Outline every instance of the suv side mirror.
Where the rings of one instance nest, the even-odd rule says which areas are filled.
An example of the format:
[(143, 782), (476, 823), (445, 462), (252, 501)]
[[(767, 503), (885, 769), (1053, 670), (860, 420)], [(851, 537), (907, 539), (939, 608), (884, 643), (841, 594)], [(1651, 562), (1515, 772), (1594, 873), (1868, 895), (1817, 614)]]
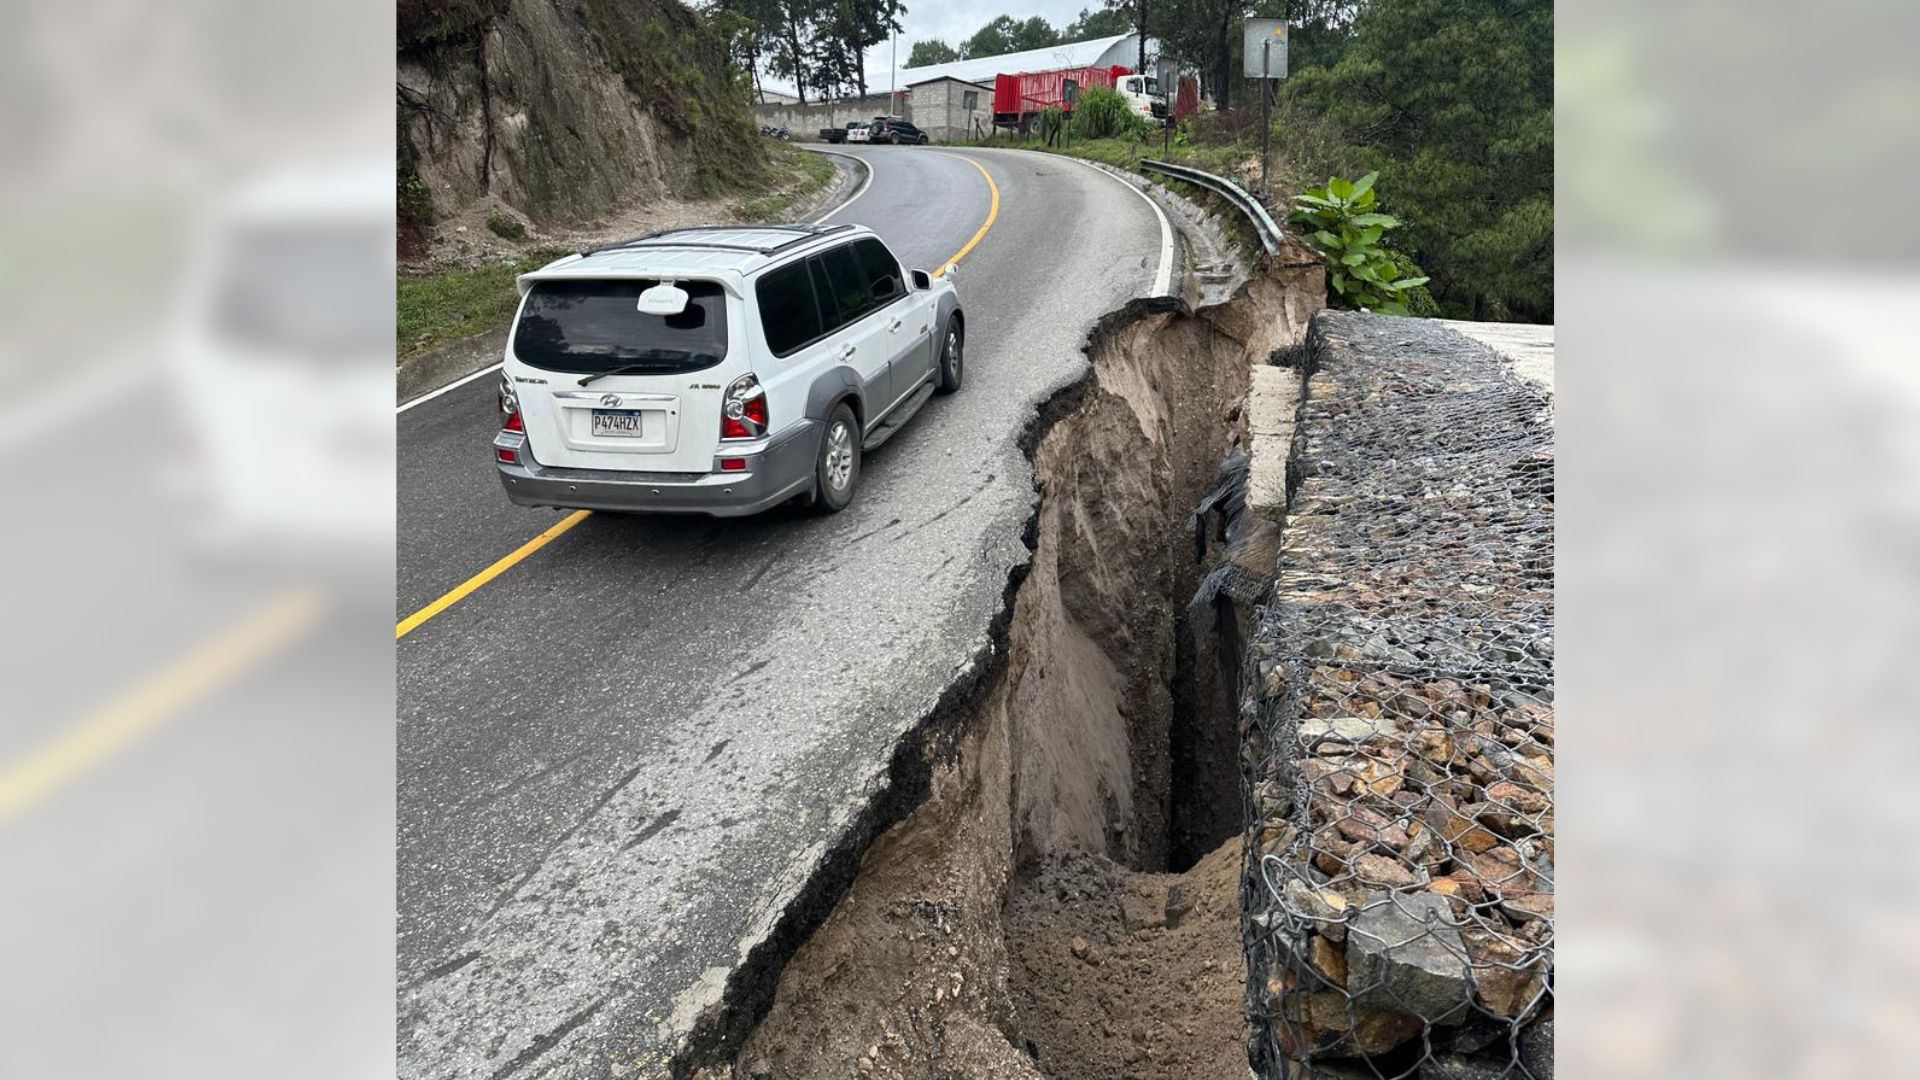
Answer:
[(915, 290), (926, 290), (932, 287), (931, 278), (927, 271), (916, 269), (909, 272)]

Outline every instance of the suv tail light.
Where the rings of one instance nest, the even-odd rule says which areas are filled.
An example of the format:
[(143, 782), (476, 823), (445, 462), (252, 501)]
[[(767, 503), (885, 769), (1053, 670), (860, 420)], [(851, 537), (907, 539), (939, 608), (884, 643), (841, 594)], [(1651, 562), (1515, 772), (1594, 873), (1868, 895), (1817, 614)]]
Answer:
[(750, 374), (733, 381), (724, 395), (721, 428), (721, 440), (748, 440), (761, 438), (769, 427), (769, 416), (766, 396), (756, 377)]
[(504, 431), (524, 433), (524, 427), (516, 396), (507, 377), (503, 375), (498, 390), (498, 405), (503, 417), (502, 427)]

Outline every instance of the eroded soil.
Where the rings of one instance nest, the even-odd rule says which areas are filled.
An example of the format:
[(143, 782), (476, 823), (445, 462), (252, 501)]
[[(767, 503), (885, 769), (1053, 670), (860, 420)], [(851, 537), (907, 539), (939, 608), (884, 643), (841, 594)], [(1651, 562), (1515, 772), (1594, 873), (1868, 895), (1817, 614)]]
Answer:
[[(929, 798), (870, 848), (850, 889), (782, 971), (771, 1008), (732, 1061), (702, 1069), (700, 1078), (925, 1078), (1245, 1077), (1247, 1057), (1241, 1006), (1245, 980), (1238, 912), (1239, 836), (1172, 838), (1174, 819), (1237, 822), (1237, 812), (1176, 813), (1181, 798), (1223, 799), (1234, 787), (1214, 776), (1176, 791), (1171, 748), (1195, 724), (1231, 724), (1232, 697), (1221, 678), (1195, 678), (1190, 666), (1219, 656), (1209, 626), (1184, 625), (1187, 601), (1213, 556), (1197, 558), (1189, 518), (1225, 455), (1246, 440), (1240, 418), (1251, 366), (1298, 339), (1322, 301), (1319, 266), (1285, 266), (1247, 282), (1231, 302), (1195, 313), (1165, 302), (1138, 302), (1107, 320), (1089, 337), (1090, 375), (1044, 408), (1031, 452), (1041, 496), (1032, 531), (1033, 559), (1014, 597), (1007, 640), (948, 759), (936, 768)], [(1179, 846), (1201, 859), (1183, 874), (1164, 873)]]

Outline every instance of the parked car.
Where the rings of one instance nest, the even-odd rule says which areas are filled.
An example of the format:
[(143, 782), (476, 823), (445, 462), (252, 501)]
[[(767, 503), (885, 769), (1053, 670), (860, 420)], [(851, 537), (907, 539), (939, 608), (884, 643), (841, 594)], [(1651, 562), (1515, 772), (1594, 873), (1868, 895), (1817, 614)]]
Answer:
[(499, 393), (503, 426), (492, 445), (507, 497), (517, 505), (738, 516), (796, 499), (833, 512), (851, 503), (859, 487), (862, 457), (897, 432), (934, 394), (957, 391), (964, 376), (965, 322), (951, 274), (905, 269), (872, 230), (854, 224), (681, 228), (558, 260), (517, 279), (523, 299), (506, 347)]
[(878, 143), (925, 145), (930, 141), (927, 134), (909, 121), (897, 116), (876, 117), (870, 126), (870, 141)]
[(851, 143), (863, 143), (870, 141), (871, 127), (870, 122), (851, 121), (846, 124), (845, 141)]
[(847, 138), (847, 129), (840, 127), (819, 128), (819, 136), (822, 141), (829, 143), (844, 143)]

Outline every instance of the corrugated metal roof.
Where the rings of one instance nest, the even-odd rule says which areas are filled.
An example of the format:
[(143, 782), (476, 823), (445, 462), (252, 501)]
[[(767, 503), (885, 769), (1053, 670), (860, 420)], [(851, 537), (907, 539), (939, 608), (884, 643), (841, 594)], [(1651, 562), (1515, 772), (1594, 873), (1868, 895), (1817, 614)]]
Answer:
[[(974, 83), (991, 85), (998, 74), (1048, 70), (1096, 65), (1117, 43), (1134, 41), (1134, 35), (1118, 35), (1012, 53), (898, 70), (898, 84), (903, 87), (938, 78), (953, 78)], [(884, 88), (887, 73), (883, 71), (877, 83)], [(869, 74), (868, 87), (876, 86), (875, 78)]]
[[(1061, 68), (1093, 66), (1105, 62), (1133, 66), (1138, 58), (1137, 35), (1127, 34), (1092, 39), (1019, 52), (939, 64), (900, 68), (897, 73), (883, 63), (869, 64), (866, 73), (866, 83), (870, 92), (884, 95), (891, 84), (903, 91), (913, 84), (949, 77), (991, 88), (997, 74), (1052, 70)], [(1158, 40), (1149, 38), (1147, 52), (1150, 62), (1161, 52)], [(793, 89), (791, 85), (768, 80), (765, 85), (787, 92)]]

